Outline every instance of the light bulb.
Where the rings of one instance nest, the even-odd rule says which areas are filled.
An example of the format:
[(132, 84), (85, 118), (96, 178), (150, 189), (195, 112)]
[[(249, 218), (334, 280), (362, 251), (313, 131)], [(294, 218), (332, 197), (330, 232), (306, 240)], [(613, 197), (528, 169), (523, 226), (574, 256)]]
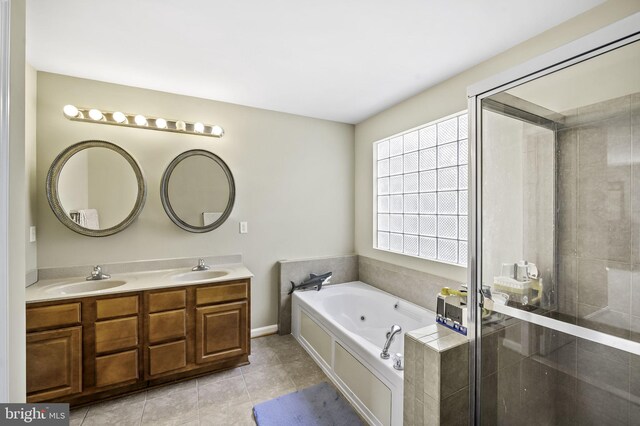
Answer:
[(118, 123), (125, 123), (127, 122), (127, 118), (125, 114), (121, 112), (114, 112), (112, 115), (113, 120), (117, 122)]
[(204, 124), (199, 122), (198, 122), (194, 124), (194, 131), (198, 133), (203, 133), (204, 131)]
[(161, 118), (157, 118), (156, 120), (155, 118), (155, 124), (157, 128), (163, 129), (167, 128), (167, 123), (165, 119)]
[(63, 109), (64, 114), (69, 117), (74, 118), (78, 116), (79, 112), (78, 108), (73, 105), (65, 105)]
[(212, 126), (211, 133), (214, 136), (219, 137), (223, 136), (224, 132), (223, 128), (217, 125), (213, 125), (215, 126)]
[(98, 121), (103, 119), (104, 116), (103, 115), (101, 111), (97, 109), (91, 109), (89, 112), (89, 117), (94, 120)]
[(147, 124), (147, 119), (142, 115), (136, 115), (134, 119), (135, 123), (140, 126), (146, 126)]
[(187, 130), (186, 129), (186, 123), (183, 121), (178, 121), (175, 123), (176, 129), (176, 130), (183, 131)]

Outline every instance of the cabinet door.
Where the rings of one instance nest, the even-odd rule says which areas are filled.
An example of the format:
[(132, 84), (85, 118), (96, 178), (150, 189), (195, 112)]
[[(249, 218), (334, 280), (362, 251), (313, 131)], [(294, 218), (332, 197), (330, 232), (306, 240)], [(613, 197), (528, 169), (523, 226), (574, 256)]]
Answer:
[(82, 392), (82, 326), (61, 329), (32, 333), (27, 334), (26, 360), (27, 366), (27, 402), (37, 402)]
[(196, 308), (196, 362), (200, 364), (210, 362), (218, 361), (246, 354), (248, 346), (248, 306), (247, 301), (237, 302)]

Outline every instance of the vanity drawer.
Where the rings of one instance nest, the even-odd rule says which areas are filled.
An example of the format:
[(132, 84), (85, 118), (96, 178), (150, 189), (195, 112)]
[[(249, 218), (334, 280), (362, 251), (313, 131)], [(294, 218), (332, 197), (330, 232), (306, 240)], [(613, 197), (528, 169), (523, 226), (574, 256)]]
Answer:
[(138, 312), (138, 296), (131, 296), (97, 300), (96, 305), (97, 319), (104, 319), (128, 315), (136, 315)]
[(155, 375), (160, 374), (165, 372), (182, 368), (186, 366), (186, 343), (185, 339), (180, 341), (174, 342), (149, 347), (149, 375)]
[(122, 383), (138, 379), (138, 350), (132, 350), (130, 351), (99, 357), (96, 358), (96, 386), (99, 387)]
[(220, 302), (244, 299), (248, 298), (248, 286), (247, 282), (237, 282), (239, 283), (224, 284), (207, 287), (201, 287), (196, 289), (196, 301), (197, 305), (211, 304)]
[(32, 308), (26, 309), (26, 325), (27, 331), (38, 329), (74, 325), (81, 323), (81, 303), (71, 303), (65, 304)]
[(186, 335), (186, 311), (183, 309), (180, 310), (149, 314), (149, 334), (148, 339), (150, 343), (154, 343), (171, 339), (185, 337)]
[(149, 313), (158, 312), (183, 308), (186, 306), (186, 290), (169, 291), (165, 292), (151, 293), (148, 296), (148, 301)]
[(101, 353), (132, 348), (138, 344), (138, 317), (127, 318), (96, 322), (95, 331), (96, 352)]

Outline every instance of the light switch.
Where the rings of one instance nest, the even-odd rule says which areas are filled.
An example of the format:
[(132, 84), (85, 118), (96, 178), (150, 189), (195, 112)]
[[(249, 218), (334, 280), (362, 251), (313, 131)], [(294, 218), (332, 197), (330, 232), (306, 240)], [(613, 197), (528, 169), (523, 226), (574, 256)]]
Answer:
[(245, 220), (245, 222), (240, 222), (240, 232), (241, 234), (245, 234), (248, 233), (248, 224)]
[(34, 226), (30, 226), (30, 242), (35, 242), (36, 240), (36, 227)]

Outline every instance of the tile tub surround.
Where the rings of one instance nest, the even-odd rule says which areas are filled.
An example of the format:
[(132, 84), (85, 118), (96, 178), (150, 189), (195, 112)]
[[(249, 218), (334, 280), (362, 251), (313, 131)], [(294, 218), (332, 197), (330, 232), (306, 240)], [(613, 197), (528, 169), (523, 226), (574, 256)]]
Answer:
[[(130, 262), (110, 263), (98, 263), (102, 268), (104, 273), (113, 274), (131, 273), (170, 269), (185, 268), (196, 266), (200, 258), (204, 259), (205, 263), (210, 266), (214, 266), (230, 264), (238, 264), (242, 263), (242, 255), (227, 255), (225, 256), (209, 256), (147, 260)], [(50, 268), (43, 268), (38, 270), (38, 279), (43, 280), (58, 279), (72, 277), (88, 276), (96, 264), (85, 265)]]
[(291, 281), (297, 284), (309, 278), (310, 273), (320, 274), (331, 271), (333, 275), (330, 281), (332, 285), (342, 283), (356, 281), (358, 280), (358, 255), (345, 255), (343, 256), (338, 256), (297, 260), (285, 260), (278, 262), (280, 270), (278, 309), (278, 333), (281, 335), (286, 335), (291, 333), (291, 296), (288, 294), (291, 289)]
[[(557, 172), (559, 274), (558, 279), (558, 315), (562, 319), (582, 326), (640, 342), (640, 223), (640, 92), (566, 112), (565, 126), (557, 132)], [(578, 413), (577, 423), (587, 419), (591, 422), (622, 424), (637, 423), (640, 410), (640, 357), (578, 339), (570, 338), (563, 351), (564, 369), (559, 376), (558, 392), (562, 392), (563, 400), (562, 408)]]
[(436, 298), (442, 287), (459, 288), (461, 283), (448, 279), (412, 269), (400, 266), (359, 255), (358, 268), (358, 280), (366, 283), (391, 294), (433, 311), (436, 311)]
[(404, 426), (437, 425), (467, 425), (469, 417), (469, 347), (467, 337), (459, 334), (439, 325), (432, 325), (405, 334), (405, 353), (403, 422)]
[(200, 377), (192, 380), (168, 385), (137, 394), (77, 409), (71, 411), (71, 426), (115, 424), (120, 425), (255, 425), (252, 415), (252, 409), (255, 404), (305, 388), (328, 380), (322, 371), (291, 336), (272, 335), (260, 338), (252, 339), (252, 354), (250, 358), (251, 365)]

